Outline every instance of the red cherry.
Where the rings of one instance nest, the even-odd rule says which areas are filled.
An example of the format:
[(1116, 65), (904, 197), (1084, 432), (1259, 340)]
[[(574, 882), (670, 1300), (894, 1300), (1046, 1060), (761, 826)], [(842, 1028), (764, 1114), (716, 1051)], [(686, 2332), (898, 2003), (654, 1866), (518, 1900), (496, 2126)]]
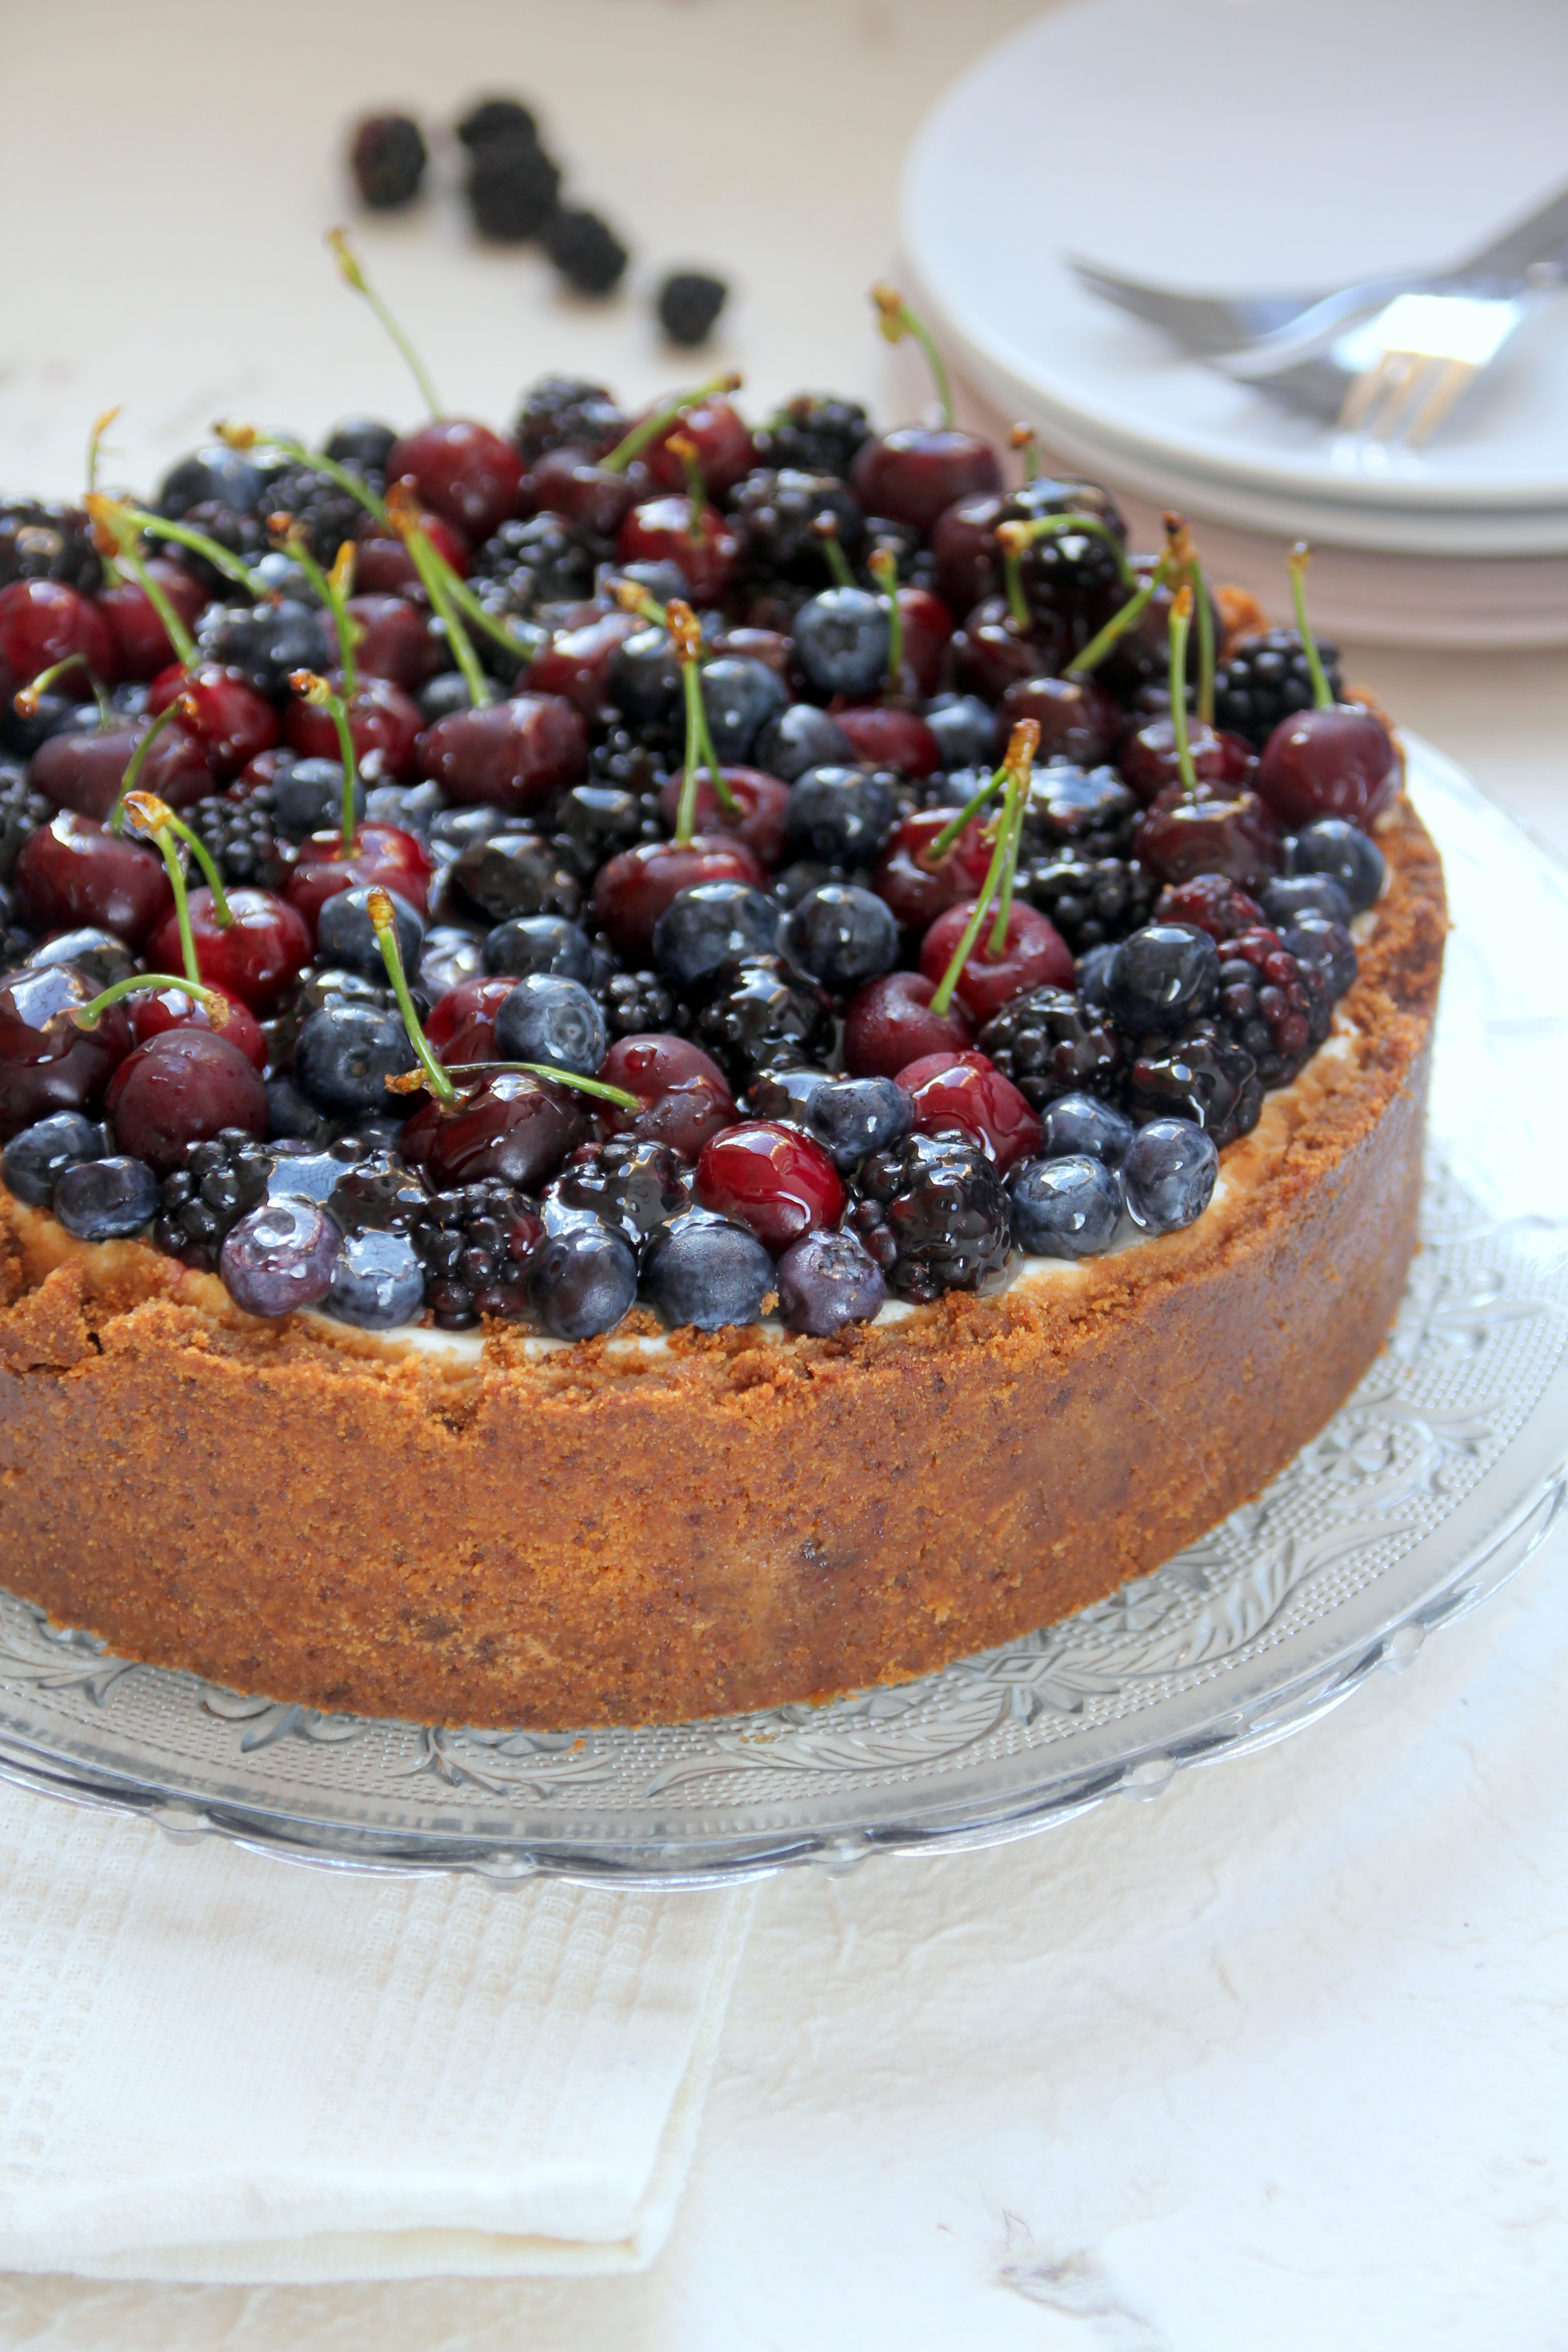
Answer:
[(639, 617), (618, 611), (604, 614), (590, 605), (589, 617), (580, 625), (560, 629), (531, 663), (525, 683), (532, 692), (564, 698), (591, 723), (597, 720), (607, 701), (606, 673), (620, 646), (647, 625)]
[(1183, 922), (1207, 932), (1219, 944), (1247, 930), (1266, 926), (1267, 919), (1261, 907), (1227, 877), (1211, 872), (1200, 874), (1186, 881), (1168, 887), (1162, 894), (1153, 915), (1157, 923)]
[(1043, 1139), (1043, 1124), (1021, 1093), (981, 1052), (968, 1051), (956, 1055), (933, 1052), (896, 1073), (897, 1083), (912, 1096), (915, 1130), (933, 1134), (958, 1131), (978, 1139), (1001, 1172), (1038, 1149)]
[(674, 492), (636, 506), (625, 519), (616, 536), (616, 553), (621, 562), (672, 561), (685, 575), (692, 602), (705, 605), (721, 602), (740, 561), (740, 544), (720, 512), (710, 505), (695, 509), (688, 495)]
[(500, 1004), (517, 985), (514, 976), (478, 977), (460, 983), (436, 1003), (424, 1024), (426, 1039), (439, 1058), (454, 1066), (496, 1058), (494, 1020)]
[(263, 786), (273, 782), (280, 766), (292, 763), (297, 755), (280, 746), (258, 754), (227, 788), (224, 798), (240, 802)]
[[(609, 1049), (598, 1074), (605, 1082), (638, 1097), (645, 1105), (651, 1104), (678, 1085), (700, 1079), (727, 1092), (729, 1082), (723, 1071), (710, 1056), (685, 1037), (667, 1033), (645, 1033), (616, 1040)], [(615, 1106), (607, 1107), (606, 1116), (624, 1119), (634, 1116)]]
[(858, 454), (851, 473), (851, 486), (865, 512), (910, 523), (923, 532), (930, 530), (945, 509), (959, 499), (1002, 489), (1002, 476), (994, 451), (980, 437), (956, 429), (906, 425), (867, 442)]
[(1005, 499), (998, 493), (983, 493), (958, 499), (942, 513), (931, 534), (931, 550), (935, 561), (938, 589), (949, 608), (967, 613), (983, 601), (1002, 592), (1005, 568), (994, 533), (1003, 516)]
[(895, 768), (912, 780), (921, 781), (937, 772), (943, 766), (941, 748), (930, 726), (914, 713), (879, 706), (844, 709), (834, 713), (836, 722), (852, 745), (859, 760), (869, 765)]
[(1054, 614), (1035, 616), (1029, 631), (1020, 630), (1012, 620), (1005, 597), (992, 596), (972, 611), (952, 642), (956, 677), (963, 690), (994, 702), (1012, 688), (1058, 669), (1068, 658), (1070, 640), (1066, 624)]
[[(1149, 721), (1123, 742), (1118, 762), (1122, 778), (1149, 807), (1167, 787), (1182, 783), (1173, 726), (1168, 716)], [(1252, 783), (1258, 762), (1250, 746), (1241, 738), (1193, 719), (1187, 727), (1194, 767), (1200, 782), (1244, 789)]]
[(188, 668), (177, 663), (159, 673), (149, 688), (148, 711), (155, 716), (177, 698), (184, 697), (192, 708), (179, 721), (202, 749), (215, 772), (226, 777), (237, 773), (252, 758), (278, 742), (278, 715), (272, 704), (249, 683), (239, 670), (203, 661)]
[(563, 447), (543, 455), (524, 484), (522, 498), (535, 512), (551, 511), (590, 537), (611, 541), (632, 507), (650, 495), (652, 483), (646, 467), (636, 461), (623, 472), (613, 473), (586, 459), (582, 451)]
[(0, 986), (0, 1141), (5, 1141), (26, 1126), (58, 1110), (87, 1110), (96, 1104), (113, 1072), (132, 1048), (133, 1041), (123, 1002), (109, 1006), (90, 1032), (79, 1028), (69, 1015), (98, 994), (97, 985), (68, 964), (51, 964), (13, 971)]
[(1188, 800), (1178, 785), (1163, 791), (1133, 835), (1133, 854), (1162, 881), (1179, 885), (1199, 875), (1223, 875), (1248, 890), (1261, 889), (1281, 864), (1280, 829), (1273, 813), (1256, 793), (1201, 786), (1198, 799)]
[(191, 1025), (169, 1030), (141, 1045), (120, 1064), (106, 1091), (105, 1107), (121, 1150), (147, 1161), (160, 1176), (178, 1167), (187, 1144), (213, 1139), (225, 1128), (241, 1128), (258, 1139), (266, 1135), (268, 1117), (267, 1094), (259, 1074), (245, 1053), (221, 1034)]
[[(789, 788), (781, 780), (757, 769), (725, 766), (721, 772), (737, 806), (733, 814), (722, 809), (707, 770), (700, 772), (697, 782), (695, 823), (704, 834), (730, 835), (746, 845), (764, 867), (772, 869), (782, 864), (785, 852)], [(679, 772), (668, 779), (661, 791), (661, 807), (668, 823), (676, 824), (683, 780)]]
[(348, 599), (347, 612), (362, 634), (355, 645), (355, 658), (362, 675), (387, 679), (406, 692), (416, 689), (449, 665), (450, 654), (431, 629), (427, 615), (405, 598), (395, 595), (365, 593)]
[(570, 1153), (589, 1139), (592, 1129), (577, 1098), (567, 1089), (523, 1072), (499, 1072), (456, 1110), (427, 1097), (405, 1122), (399, 1148), (409, 1160), (423, 1167), (437, 1190), (495, 1179), (532, 1192), (554, 1177)]
[[(177, 988), (141, 992), (125, 1000), (134, 1037), (139, 1045), (179, 1028), (212, 1029), (214, 1025), (205, 1003)], [(265, 1072), (268, 1058), (268, 1040), (252, 1012), (237, 998), (227, 998), (230, 1010), (219, 1034), (244, 1054), (257, 1070)]]
[(774, 629), (742, 625), (732, 628), (720, 628), (710, 641), (712, 656), (735, 656), (759, 660), (787, 682), (792, 673), (793, 642), (789, 636)]
[[(226, 897), (235, 921), (224, 928), (217, 924), (211, 890), (203, 887), (190, 893), (188, 908), (200, 979), (263, 1014), (271, 1011), (310, 957), (310, 935), (298, 911), (268, 890), (247, 887), (228, 890)], [(179, 967), (181, 949), (176, 919), (172, 912), (154, 933), (147, 950), (153, 968), (170, 971)]]
[[(367, 514), (358, 530), (355, 572), (356, 586), (361, 593), (404, 593), (423, 588), (417, 566), (403, 541)], [(467, 535), (432, 510), (425, 509), (415, 518), (429, 542), (459, 576), (467, 576), (471, 551)]]
[[(407, 781), (414, 772), (415, 749), (425, 723), (420, 709), (401, 688), (385, 679), (366, 676), (347, 705), (348, 723), (357, 761), (366, 784)], [(332, 715), (295, 697), (284, 713), (283, 734), (286, 746), (300, 757), (337, 761), (342, 753)], [(334, 672), (329, 681), (341, 691), (342, 676)]]
[(345, 856), (340, 833), (323, 832), (307, 837), (287, 887), (287, 904), (301, 917), (312, 940), (322, 905), (346, 889), (378, 886), (396, 891), (421, 915), (426, 910), (433, 863), (423, 843), (402, 828), (367, 823), (357, 829), (352, 852)]
[(833, 1228), (842, 1214), (846, 1197), (843, 1183), (826, 1150), (796, 1129), (756, 1119), (728, 1128), (705, 1144), (697, 1164), (696, 1192), (702, 1204), (744, 1225), (776, 1255), (813, 1228)]
[(412, 478), (421, 499), (475, 541), (488, 537), (513, 514), (524, 468), (513, 445), (485, 425), (466, 420), (443, 418), (432, 422), (399, 440), (388, 455), (387, 479)]
[(20, 915), (30, 928), (45, 933), (89, 925), (110, 930), (137, 947), (167, 915), (172, 922), (173, 895), (163, 860), (154, 849), (108, 832), (102, 823), (65, 811), (28, 836), (18, 856), (13, 876)]
[(941, 685), (946, 649), (954, 633), (954, 622), (948, 605), (930, 590), (910, 584), (898, 589), (898, 605), (903, 633), (903, 668), (909, 685), (922, 697), (934, 694)]
[(999, 757), (1018, 721), (1032, 718), (1041, 730), (1036, 761), (1037, 765), (1058, 758), (1089, 769), (1109, 759), (1124, 726), (1122, 714), (1111, 697), (1092, 677), (1078, 679), (1039, 675), (1009, 687), (1002, 698), (996, 718)]
[(929, 869), (921, 860), (951, 821), (953, 812), (946, 808), (916, 813), (900, 823), (873, 876), (872, 887), (889, 904), (901, 928), (923, 933), (931, 922), (962, 898), (973, 898), (989, 869), (992, 849), (982, 838), (982, 820), (972, 820), (935, 869)]
[(956, 1052), (972, 1045), (973, 1027), (963, 1005), (954, 1000), (946, 1014), (933, 1014), (929, 1008), (937, 985), (921, 973), (899, 971), (869, 982), (852, 998), (847, 1011), (844, 1036), (844, 1058), (851, 1075), (896, 1076), (900, 1069), (920, 1055), (943, 1050)]
[[(126, 680), (150, 680), (179, 658), (153, 603), (138, 582), (127, 578), (101, 591), (95, 601), (115, 643), (119, 676)], [(163, 592), (180, 621), (192, 630), (209, 600), (207, 589), (181, 565), (166, 557), (153, 556), (146, 560), (145, 569)]]
[(113, 637), (103, 616), (90, 601), (68, 584), (46, 580), (16, 580), (0, 590), (0, 666), (22, 685), (72, 655), (81, 655), (86, 665), (64, 672), (54, 689), (71, 699), (86, 699), (92, 692), (89, 671), (101, 682), (112, 682), (117, 674)]
[(1292, 828), (1328, 816), (1342, 817), (1364, 828), (1398, 793), (1400, 779), (1399, 755), (1386, 728), (1372, 712), (1357, 706), (1342, 704), (1302, 711), (1279, 721), (1270, 736), (1258, 768), (1257, 790), (1285, 825)]
[(761, 886), (764, 873), (755, 856), (737, 838), (699, 834), (685, 846), (670, 842), (643, 843), (611, 858), (601, 867), (594, 887), (594, 908), (621, 957), (639, 965), (651, 954), (653, 931), (659, 917), (680, 890), (700, 882), (735, 879)]
[(685, 476), (681, 458), (667, 446), (671, 436), (679, 434), (691, 442), (697, 451), (697, 461), (711, 497), (721, 498), (743, 478), (756, 462), (751, 431), (730, 400), (713, 395), (689, 407), (641, 452), (641, 460), (656, 485), (677, 489), (684, 485)]
[(422, 733), (417, 746), (420, 774), (437, 782), (449, 798), (461, 803), (489, 805), (514, 812), (532, 808), (559, 788), (579, 780), (586, 771), (589, 736), (580, 713), (559, 696), (529, 692), (484, 708), (455, 712)]
[(601, 1111), (600, 1123), (606, 1134), (627, 1134), (665, 1144), (694, 1163), (710, 1139), (735, 1123), (738, 1115), (726, 1076), (710, 1057), (685, 1039), (658, 1032), (620, 1039), (611, 1047), (599, 1074), (608, 1082), (639, 1097), (644, 1108), (636, 1114), (608, 1104)]
[[(1075, 963), (1069, 949), (1049, 919), (1025, 902), (1015, 901), (1009, 908), (1005, 947), (993, 959), (988, 945), (993, 922), (988, 919), (960, 973), (954, 992), (976, 1023), (983, 1023), (1016, 996), (1046, 983), (1072, 989), (1075, 982)], [(941, 982), (978, 902), (972, 898), (960, 900), (935, 919), (925, 935), (921, 952), (921, 970), (933, 984)]]
[[(57, 807), (100, 818), (107, 817), (118, 798), (127, 765), (147, 725), (140, 720), (100, 733), (65, 733), (47, 739), (29, 763), (28, 781)], [(177, 721), (162, 730), (141, 770), (141, 785), (178, 812), (212, 793), (216, 781), (201, 748)]]

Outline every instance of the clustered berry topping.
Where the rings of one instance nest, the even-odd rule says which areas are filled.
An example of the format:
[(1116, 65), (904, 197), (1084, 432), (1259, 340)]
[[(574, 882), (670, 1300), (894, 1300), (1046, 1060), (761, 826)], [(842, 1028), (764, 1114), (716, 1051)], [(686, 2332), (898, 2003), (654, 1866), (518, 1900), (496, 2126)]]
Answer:
[[(80, 509), (0, 501), (0, 1139), (9, 1192), (92, 1243), (142, 1238), (266, 1318), (310, 1307), (369, 1329), (510, 1323), (575, 1342), (642, 1313), (710, 1331), (769, 1312), (815, 1338), (1002, 1279), (1017, 1253), (1071, 1260), (1191, 1224), (1212, 1197), (1221, 1154), (1321, 1047), (1357, 965), (1351, 927), (1383, 887), (1373, 823), (1398, 790), (1398, 756), (1380, 719), (1346, 700), (1304, 614), (1304, 550), (1292, 562), (1296, 625), (1226, 648), (1189, 535), (1175, 516), (1153, 556), (1129, 555), (1114, 503), (1089, 482), (1004, 479), (1005, 457), (951, 421), (877, 433), (857, 403), (803, 394), (753, 430), (722, 374), (632, 416), (599, 384), (550, 377), (524, 395), (511, 433), (441, 414), (411, 348), (390, 319), (432, 415), (411, 431), (353, 418), (316, 449), (236, 426), (174, 467), (146, 507), (89, 488)], [(531, 120), (498, 100), (465, 123), (476, 198), (518, 216), (542, 154)], [(877, 289), (883, 331), (929, 340), (893, 289)], [(384, 128), (363, 143), (371, 177), (413, 152)], [(344, 240), (335, 240), (346, 282), (386, 316)]]

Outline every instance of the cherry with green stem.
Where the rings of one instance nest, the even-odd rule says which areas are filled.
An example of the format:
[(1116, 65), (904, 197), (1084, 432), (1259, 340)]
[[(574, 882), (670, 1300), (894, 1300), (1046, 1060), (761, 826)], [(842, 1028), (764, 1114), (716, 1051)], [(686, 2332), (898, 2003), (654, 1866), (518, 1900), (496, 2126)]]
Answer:
[(206, 1013), (212, 1029), (221, 1033), (230, 1023), (234, 1010), (232, 1001), (220, 990), (206, 985), (190, 975), (145, 972), (134, 974), (115, 982), (85, 1004), (74, 1009), (71, 1016), (76, 1025), (88, 1032), (95, 1028), (101, 1014), (116, 1003), (134, 993), (145, 992), (178, 991), (200, 1003)]
[(674, 840), (677, 846), (689, 847), (695, 831), (700, 773), (706, 767), (721, 808), (728, 814), (735, 814), (737, 803), (725, 780), (712, 740), (701, 689), (700, 626), (692, 608), (682, 599), (671, 598), (666, 607), (666, 623), (680, 667), (686, 728), (685, 760)]
[(1185, 689), (1187, 650), (1192, 620), (1193, 593), (1190, 585), (1184, 583), (1173, 597), (1170, 615), (1170, 656), (1169, 677), (1173, 736), (1182, 790), (1186, 800), (1198, 798), (1198, 780), (1192, 751), (1187, 721)]
[(885, 341), (894, 345), (910, 336), (916, 341), (928, 362), (945, 431), (954, 430), (954, 405), (948, 372), (930, 331), (897, 289), (884, 282), (873, 286), (870, 298), (877, 310), (879, 329)]
[(1310, 544), (1303, 541), (1296, 543), (1289, 559), (1291, 597), (1298, 632), (1301, 639), (1312, 683), (1315, 707), (1321, 709), (1333, 707), (1335, 699), (1307, 616), (1305, 595), (1305, 574), (1312, 554)]
[(444, 625), (455, 658), (468, 686), (472, 708), (488, 708), (495, 698), (463, 622), (458, 616), (458, 600), (449, 591), (454, 576), (439, 557), (419, 522), (416, 500), (403, 483), (390, 487), (385, 509), (392, 527), (408, 550), (433, 607)]
[(710, 398), (726, 395), (739, 388), (742, 380), (738, 373), (731, 371), (716, 375), (692, 389), (679, 394), (632, 427), (605, 457), (598, 461), (598, 471), (613, 474), (623, 474), (642, 451), (661, 437), (690, 410)]
[(178, 661), (187, 669), (195, 666), (197, 656), (195, 642), (161, 584), (153, 578), (134, 550), (140, 531), (127, 506), (97, 493), (89, 493), (84, 503), (98, 530), (106, 535), (123, 570), (131, 576), (154, 610)]
[(833, 585), (839, 587), (854, 587), (858, 584), (842, 546), (837, 516), (830, 509), (826, 509), (811, 520), (810, 529), (819, 541)]
[(344, 282), (367, 301), (375, 316), (407, 364), (431, 417), (438, 420), (443, 413), (437, 394), (416, 349), (378, 292), (367, 278), (342, 227), (327, 231), (326, 241), (335, 257), (339, 272)]
[(355, 553), (353, 541), (343, 542), (330, 572), (320, 565), (310, 551), (305, 529), (285, 514), (279, 514), (268, 519), (275, 543), (296, 562), (321, 602), (330, 613), (337, 640), (344, 703), (352, 702), (359, 686), (355, 649), (361, 632), (346, 607), (352, 589)]
[(86, 675), (98, 709), (100, 733), (107, 731), (114, 725), (114, 713), (106, 689), (81, 653), (73, 653), (42, 671), (13, 696), (13, 707), (19, 717), (29, 719), (36, 715), (41, 698), (59, 677), (76, 668), (81, 668)]
[(997, 957), (1005, 950), (1013, 889), (1033, 761), (1039, 732), (1037, 722), (1024, 719), (1014, 730), (1001, 773), (1005, 777), (1005, 793), (990, 866), (957, 947), (931, 998), (929, 1010), (939, 1018), (948, 1013), (958, 982), (975, 946), (994, 899), (999, 907), (987, 948), (990, 954)]
[(899, 566), (895, 551), (884, 541), (874, 549), (868, 560), (868, 568), (885, 604), (889, 620), (889, 646), (888, 676), (889, 685), (896, 688), (901, 680), (904, 656), (903, 616), (899, 600)]
[(177, 719), (188, 721), (195, 716), (194, 705), (183, 695), (174, 698), (150, 723), (135, 745), (126, 766), (118, 794), (107, 820), (107, 830), (117, 835), (122, 832), (125, 812), (130, 796), (137, 791), (141, 776), (153, 746), (163, 730)]
[(952, 849), (966, 827), (1007, 783), (1009, 772), (1005, 760), (978, 789), (920, 855), (920, 862), (929, 869), (936, 867)]
[(231, 928), (235, 919), (216, 867), (200, 838), (157, 795), (137, 791), (122, 795), (126, 813), (134, 817), (141, 831), (150, 837), (163, 857), (173, 891), (181, 952), (187, 981), (174, 983), (181, 987), (198, 982), (200, 974), (190, 916), (184, 863), (176, 845), (183, 843), (195, 858), (212, 896), (214, 919), (220, 929)]
[(342, 844), (344, 856), (352, 856), (356, 835), (355, 808), (357, 787), (357, 762), (346, 705), (342, 696), (334, 692), (328, 681), (312, 672), (302, 669), (289, 673), (289, 685), (310, 707), (327, 710), (338, 737), (343, 776), (341, 823)]

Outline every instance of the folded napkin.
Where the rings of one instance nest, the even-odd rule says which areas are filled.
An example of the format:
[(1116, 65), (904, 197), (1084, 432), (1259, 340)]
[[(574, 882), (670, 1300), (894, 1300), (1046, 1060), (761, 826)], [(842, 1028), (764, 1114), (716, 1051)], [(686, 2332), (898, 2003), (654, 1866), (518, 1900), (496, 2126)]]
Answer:
[(140, 2280), (284, 2283), (463, 2274), (582, 2273), (639, 2269), (658, 2254), (676, 2210), (750, 1906), (750, 1892), (647, 1894), (539, 1882), (501, 1893), (463, 1879), (382, 1879), (301, 1869), (215, 1843), (175, 1848), (152, 1827), (0, 1786), (0, 2269)]

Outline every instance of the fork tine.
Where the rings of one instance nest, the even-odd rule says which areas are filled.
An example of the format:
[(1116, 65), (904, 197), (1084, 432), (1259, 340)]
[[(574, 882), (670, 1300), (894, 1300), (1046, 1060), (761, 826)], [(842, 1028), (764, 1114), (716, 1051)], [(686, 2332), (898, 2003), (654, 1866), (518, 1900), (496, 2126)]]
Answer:
[(1440, 376), (1426, 395), (1406, 433), (1407, 443), (1413, 446), (1419, 446), (1439, 425), (1479, 371), (1473, 363), (1465, 360), (1451, 359), (1443, 363)]
[(1391, 375), (1391, 389), (1376, 424), (1375, 437), (1387, 445), (1399, 437), (1405, 422), (1434, 362), (1426, 355), (1406, 351), (1394, 351), (1386, 355)]
[(1340, 428), (1348, 432), (1371, 428), (1367, 421), (1375, 404), (1379, 404), (1386, 394), (1391, 353), (1384, 352), (1375, 362), (1352, 379), (1347, 388), (1339, 420)]

